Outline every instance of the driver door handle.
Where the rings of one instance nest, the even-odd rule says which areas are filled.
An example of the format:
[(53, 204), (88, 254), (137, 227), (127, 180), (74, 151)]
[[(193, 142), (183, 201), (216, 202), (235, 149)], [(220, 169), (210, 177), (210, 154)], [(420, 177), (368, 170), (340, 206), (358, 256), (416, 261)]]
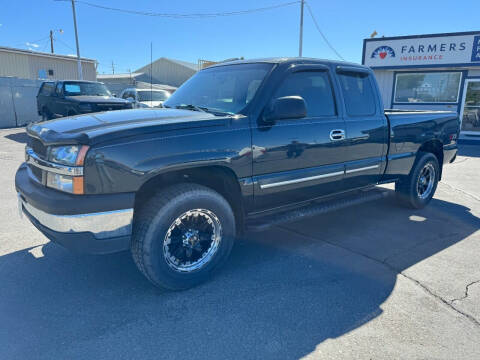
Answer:
[(330, 140), (335, 141), (344, 140), (345, 138), (345, 131), (342, 129), (333, 129), (335, 130), (331, 130), (330, 135)]

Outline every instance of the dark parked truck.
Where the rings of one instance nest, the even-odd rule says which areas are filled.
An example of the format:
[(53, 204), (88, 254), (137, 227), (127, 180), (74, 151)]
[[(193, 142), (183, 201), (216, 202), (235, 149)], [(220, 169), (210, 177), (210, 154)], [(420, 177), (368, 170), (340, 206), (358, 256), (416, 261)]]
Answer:
[(73, 81), (45, 81), (40, 87), (37, 96), (37, 110), (43, 121), (56, 118), (80, 114), (113, 110), (132, 109), (132, 104), (126, 100), (114, 97), (103, 83), (90, 81), (81, 81), (75, 80)]
[(72, 249), (92, 253), (107, 253), (129, 249), (140, 271), (155, 285), (173, 289), (187, 288), (202, 281), (227, 260), (235, 237), (249, 224), (266, 224), (341, 207), (334, 204), (355, 203), (377, 184), (394, 182), (400, 202), (414, 208), (421, 208), (431, 200), (442, 173), (442, 166), (455, 160), (460, 121), (456, 112), (384, 110), (375, 79), (370, 69), (356, 64), (300, 58), (242, 61), (220, 64), (200, 71), (177, 90), (165, 103), (164, 109), (144, 109), (97, 113), (34, 124), (27, 128), (29, 139), (26, 149), (26, 161), (18, 170), (15, 181), (21, 208), (34, 225), (51, 240)]

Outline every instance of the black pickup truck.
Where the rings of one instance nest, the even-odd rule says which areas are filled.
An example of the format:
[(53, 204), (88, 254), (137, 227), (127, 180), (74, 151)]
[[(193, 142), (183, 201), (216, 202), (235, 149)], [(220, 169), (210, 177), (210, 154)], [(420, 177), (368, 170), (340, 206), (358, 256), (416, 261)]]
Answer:
[(37, 94), (37, 113), (41, 116), (43, 121), (56, 118), (94, 112), (113, 110), (131, 109), (132, 105), (129, 101), (119, 98), (114, 97), (103, 83), (90, 81), (71, 80), (69, 81), (47, 81), (42, 83)]
[(373, 72), (368, 68), (357, 64), (301, 58), (280, 58), (223, 63), (200, 71), (177, 90), (165, 103), (163, 109), (143, 109), (96, 113), (34, 124), (27, 128), (29, 140), (26, 149), (26, 161), (18, 170), (15, 181), (21, 209), (36, 227), (50, 239), (72, 249), (92, 253), (106, 253), (130, 249), (140, 271), (155, 285), (173, 289), (188, 288), (205, 279), (227, 259), (236, 236), (250, 223), (257, 224), (289, 218), (289, 214), (312, 214), (311, 208), (325, 210), (322, 204), (348, 203), (349, 196), (359, 196), (377, 184), (394, 182), (400, 203), (419, 209), (429, 202), (441, 177), (443, 164), (452, 162), (456, 158), (459, 129), (459, 115), (453, 112), (384, 110)]

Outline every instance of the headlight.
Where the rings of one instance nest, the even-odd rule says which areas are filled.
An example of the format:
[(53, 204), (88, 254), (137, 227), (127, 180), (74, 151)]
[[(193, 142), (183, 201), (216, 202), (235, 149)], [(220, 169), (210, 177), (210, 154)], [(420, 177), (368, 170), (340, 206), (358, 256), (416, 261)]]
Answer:
[(88, 112), (92, 111), (92, 105), (87, 103), (85, 104), (79, 104), (79, 107), (80, 111), (84, 112)]
[[(69, 171), (74, 171), (84, 165), (84, 160), (89, 147), (84, 145), (70, 145), (66, 146), (52, 147), (49, 152), (48, 160), (53, 163), (65, 165), (69, 166)], [(74, 172), (70, 175), (66, 175), (53, 170), (47, 172), (47, 179), (46, 184), (47, 186), (58, 190), (75, 194), (84, 194), (84, 184), (83, 171), (78, 174)]]
[(49, 157), (49, 161), (56, 163), (73, 166), (77, 163), (76, 162), (80, 147), (76, 145), (66, 146), (54, 147), (50, 149)]

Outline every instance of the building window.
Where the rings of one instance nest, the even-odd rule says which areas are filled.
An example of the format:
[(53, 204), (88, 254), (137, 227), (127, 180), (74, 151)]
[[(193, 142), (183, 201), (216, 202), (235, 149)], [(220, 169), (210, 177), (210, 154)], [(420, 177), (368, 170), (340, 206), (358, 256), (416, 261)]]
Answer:
[(416, 72), (414, 73), (397, 73), (396, 76), (394, 99), (394, 103), (458, 103), (459, 99), (459, 92), (462, 72), (426, 72), (424, 73)]

